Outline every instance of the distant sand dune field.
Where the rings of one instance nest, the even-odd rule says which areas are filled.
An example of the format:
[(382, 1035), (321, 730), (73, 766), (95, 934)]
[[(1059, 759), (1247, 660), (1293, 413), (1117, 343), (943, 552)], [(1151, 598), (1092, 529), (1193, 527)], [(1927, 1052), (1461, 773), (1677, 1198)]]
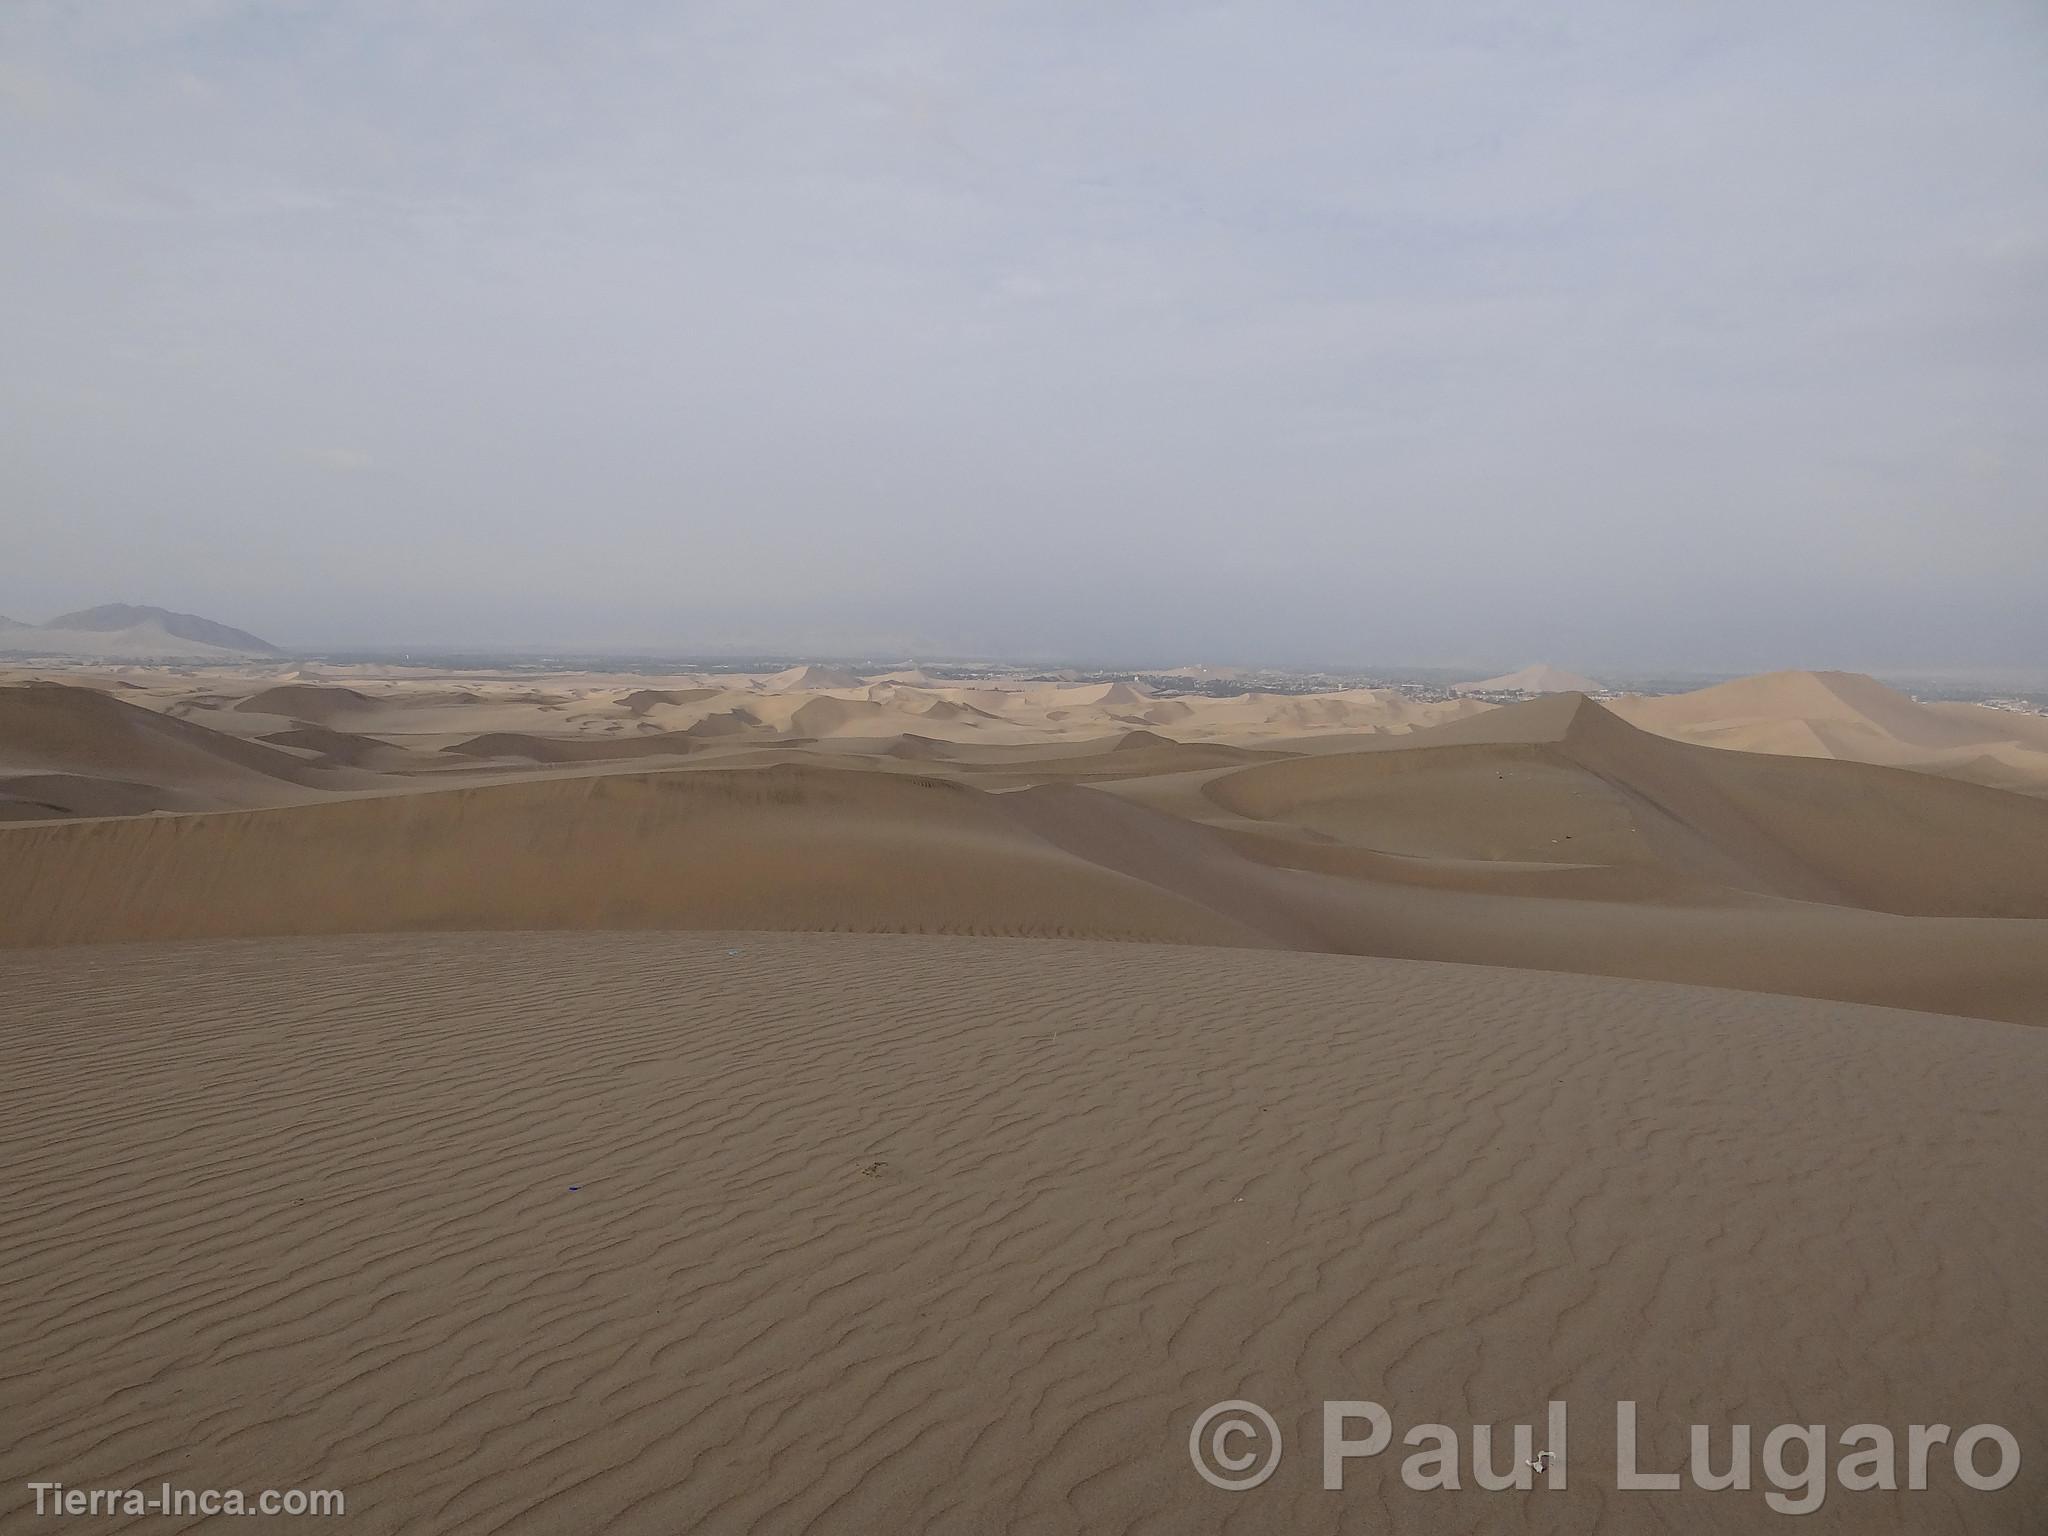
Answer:
[[(1052, 736), (894, 734), (808, 737), (795, 726), (866, 731), (895, 705), (732, 685), (674, 705), (629, 688), (484, 690), (440, 684), (379, 700), (353, 689), (290, 684), (249, 695), (254, 711), (187, 696), (177, 717), (99, 691), (49, 686), (0, 690), (0, 762), (22, 770), (0, 781), (0, 946), (446, 929), (748, 928), (1109, 938), (1462, 961), (1725, 986), (2048, 1023), (2048, 800), (1881, 765), (1729, 751), (1649, 734), (1576, 693), (1494, 708), (1306, 753), (1077, 722)], [(282, 707), (330, 719), (534, 715), (525, 731), (362, 734), (309, 723), (275, 730)], [(1101, 687), (1021, 692), (1027, 712), (1072, 693), (1074, 716), (1147, 702), (1139, 689)]]

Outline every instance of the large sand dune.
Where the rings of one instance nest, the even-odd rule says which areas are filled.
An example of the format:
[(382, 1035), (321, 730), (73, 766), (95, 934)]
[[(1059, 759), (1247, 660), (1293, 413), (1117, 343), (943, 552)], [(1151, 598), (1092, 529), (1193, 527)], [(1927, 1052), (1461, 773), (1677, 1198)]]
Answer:
[[(2048, 1522), (2044, 1395), (2048, 1034), (2012, 1026), (1666, 986), (1338, 957), (1036, 941), (712, 934), (381, 937), (0, 955), (0, 986), (37, 1006), (8, 1013), (0, 1397), (0, 1531), (37, 1531), (24, 1483), (341, 1488), (352, 1532), (1411, 1532), (1740, 1533), (1794, 1526), (1751, 1491), (1615, 1492), (1612, 1405), (1637, 1400), (1654, 1466), (1683, 1463), (1685, 1424), (1886, 1423), (2002, 1424), (2027, 1451), (2017, 1482), (1992, 1494), (1961, 1488), (1938, 1454), (1926, 1493), (1832, 1491), (1796, 1528), (1855, 1536), (2025, 1533)], [(1385, 1455), (1325, 1492), (1316, 1447), (1323, 1399), (1377, 1399), (1399, 1424), (1537, 1424), (1549, 1399), (1570, 1405), (1567, 1490), (1412, 1492)], [(1267, 1406), (1289, 1443), (1272, 1481), (1245, 1494), (1209, 1488), (1187, 1462), (1194, 1416), (1231, 1397)]]
[[(2048, 800), (1962, 779), (2030, 778), (2031, 717), (1916, 703), (1861, 680), (1803, 676), (1609, 708), (1573, 693), (1500, 707), (1375, 691), (1167, 696), (1122, 683), (866, 682), (849, 674), (259, 676), (127, 670), (0, 690), (0, 1131), (9, 1170), (0, 1261), (0, 1473), (12, 1483), (343, 1488), (350, 1530), (1752, 1532), (1774, 1523), (1761, 1492), (1616, 1493), (1612, 1403), (1639, 1400), (1659, 1466), (1681, 1461), (1685, 1423), (1999, 1423), (2026, 1447), (2021, 1478), (2002, 1492), (1833, 1493), (1800, 1529), (1909, 1535), (2043, 1529), (2044, 1160), (2048, 1025)], [(1325, 1397), (1379, 1399), (1406, 1423), (1536, 1422), (1552, 1397), (1573, 1405), (1569, 1490), (1412, 1493), (1387, 1457), (1339, 1495), (1319, 1488), (1317, 1407)], [(1234, 1396), (1266, 1403), (1286, 1426), (1290, 1456), (1265, 1488), (1222, 1494), (1187, 1465), (1194, 1415)], [(0, 1504), (0, 1531), (41, 1528), (20, 1497)]]
[(1401, 750), (1322, 756), (1260, 766), (1212, 780), (1205, 790), (1221, 807), (1257, 820), (1287, 820), (1316, 834), (1393, 851), (1477, 858), (1663, 864), (1679, 874), (1744, 890), (1900, 913), (2048, 917), (2048, 804), (1970, 785), (1856, 763), (1804, 761), (1676, 744), (1637, 730), (1582, 696), (1568, 693), (1401, 738)]
[(1675, 743), (1635, 730), (1579, 696), (1560, 696), (1381, 741), (1377, 750), (1289, 757), (1125, 734), (1072, 743), (1050, 758), (913, 737), (917, 750), (848, 755), (805, 749), (702, 751), (691, 734), (474, 738), (451, 746), (437, 775), (379, 775), (347, 798), (235, 814), (18, 826), (5, 831), (0, 943), (18, 945), (425, 929), (748, 928), (1099, 937), (1455, 960), (1703, 983), (2048, 1023), (2048, 806), (2031, 798), (1865, 765), (1754, 756)]
[(0, 687), (0, 805), (33, 814), (124, 815), (152, 809), (199, 810), (242, 805), (275, 805), (306, 799), (321, 788), (344, 789), (358, 781), (322, 772), (305, 760), (262, 743), (244, 740), (127, 702), (106, 691), (52, 684)]
[(1054, 848), (1014, 823), (1000, 799), (943, 781), (783, 764), (759, 770), (575, 777), (433, 793), (366, 797), (278, 812), (12, 828), (8, 896), (0, 912), (0, 935), (13, 944), (433, 928), (754, 927), (1037, 934), (1071, 933), (1229, 943), (1250, 937), (1201, 909)]
[(1832, 758), (1912, 768), (2005, 788), (2048, 794), (2048, 718), (1964, 703), (1923, 704), (1866, 676), (1837, 672), (1784, 672), (1740, 679), (1685, 694), (1614, 700), (1611, 707), (1631, 722), (1661, 734), (1706, 745), (1777, 754)]

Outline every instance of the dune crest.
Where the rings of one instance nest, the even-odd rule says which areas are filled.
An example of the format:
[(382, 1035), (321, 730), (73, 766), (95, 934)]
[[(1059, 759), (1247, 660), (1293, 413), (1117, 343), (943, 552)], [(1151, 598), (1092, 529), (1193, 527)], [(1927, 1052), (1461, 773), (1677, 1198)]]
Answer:
[(0, 689), (0, 946), (417, 929), (767, 928), (1082, 936), (1463, 961), (1721, 985), (2009, 1019), (2048, 1020), (2048, 800), (1965, 781), (2024, 770), (1992, 745), (1946, 774), (1675, 739), (1673, 723), (1775, 707), (1779, 732), (1883, 731), (1902, 752), (1983, 729), (1979, 716), (1921, 706), (1866, 679), (1799, 674), (1659, 701), (1660, 735), (1575, 692), (1501, 704), (1415, 700), (1389, 691), (1167, 696), (1122, 683), (811, 688), (746, 676), (627, 679), (349, 676), (344, 680)]
[(1969, 704), (1923, 704), (1869, 677), (1854, 673), (1789, 671), (1739, 679), (1684, 694), (1616, 699), (1610, 707), (1634, 724), (1675, 739), (1754, 752), (1831, 758), (1912, 769), (2036, 793), (2048, 793), (2048, 718)]

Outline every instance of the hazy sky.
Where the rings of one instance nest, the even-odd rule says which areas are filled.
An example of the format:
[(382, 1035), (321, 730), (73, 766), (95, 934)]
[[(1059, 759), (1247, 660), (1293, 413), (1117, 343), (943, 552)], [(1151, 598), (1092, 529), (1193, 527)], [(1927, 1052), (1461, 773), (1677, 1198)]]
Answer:
[(5, 0), (0, 29), (0, 612), (32, 621), (87, 602), (135, 600), (200, 612), (286, 643), (658, 643), (1180, 659), (1628, 662), (1723, 667), (2048, 661), (2048, 11), (2038, 0), (1625, 0), (1540, 4), (577, 3), (403, 0)]

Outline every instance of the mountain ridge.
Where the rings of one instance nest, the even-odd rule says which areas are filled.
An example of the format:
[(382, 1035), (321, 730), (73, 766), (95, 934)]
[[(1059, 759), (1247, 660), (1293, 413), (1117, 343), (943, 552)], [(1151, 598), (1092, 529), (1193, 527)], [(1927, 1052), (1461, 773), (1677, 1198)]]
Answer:
[(0, 646), (10, 652), (116, 659), (233, 659), (281, 656), (282, 649), (250, 632), (198, 615), (151, 606), (116, 603), (68, 612), (39, 625), (0, 619)]

